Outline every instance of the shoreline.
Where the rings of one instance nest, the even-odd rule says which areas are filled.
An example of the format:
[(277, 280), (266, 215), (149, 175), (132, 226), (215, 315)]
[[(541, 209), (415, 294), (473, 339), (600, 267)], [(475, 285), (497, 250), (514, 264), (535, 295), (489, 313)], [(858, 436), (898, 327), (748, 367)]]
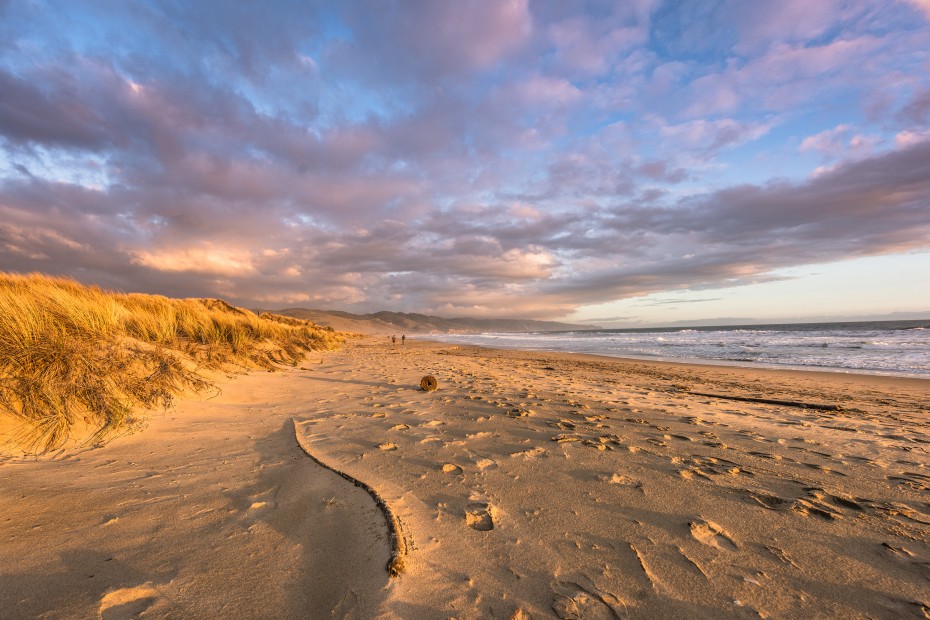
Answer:
[[(507, 346), (507, 336), (519, 337), (565, 335), (560, 332), (547, 332), (542, 334), (536, 333), (522, 333), (424, 334), (413, 334), (412, 337), (450, 345), (478, 346), (508, 350), (520, 350), (581, 355), (596, 355), (615, 359), (637, 361), (649, 361), (690, 364), (780, 370), (793, 370), (809, 372), (826, 372), (873, 376), (885, 376), (921, 379), (930, 379), (930, 368), (925, 372), (918, 372), (903, 370), (888, 370), (876, 368), (811, 364), (782, 363), (747, 359), (731, 358), (721, 359), (698, 357), (681, 357), (644, 354), (640, 355), (619, 351), (615, 354), (608, 351), (585, 351), (574, 349), (561, 349), (542, 346), (531, 346), (529, 342), (520, 342), (512, 346)], [(479, 342), (467, 341), (469, 337), (502, 338), (501, 342)], [(666, 333), (662, 331), (646, 331), (645, 333)], [(705, 331), (717, 331), (717, 328), (709, 328)], [(676, 333), (680, 330), (670, 330), (668, 333)], [(575, 334), (580, 332), (567, 332), (567, 334)], [(465, 340), (456, 340), (460, 337)]]
[(623, 357), (603, 354), (541, 349), (524, 349), (486, 346), (467, 343), (437, 341), (421, 336), (408, 336), (408, 340), (414, 339), (418, 342), (434, 344), (441, 348), (455, 347), (484, 350), (490, 352), (508, 352), (528, 356), (537, 354), (544, 355), (564, 356), (569, 359), (651, 365), (657, 368), (668, 366), (685, 370), (692, 368), (715, 370), (734, 370), (788, 377), (807, 377), (861, 379), (867, 383), (874, 381), (881, 384), (897, 383), (902, 380), (906, 385), (915, 382), (919, 385), (930, 380), (930, 375), (924, 376), (862, 372), (838, 368), (815, 367), (746, 365), (693, 358), (674, 359), (670, 358)]
[[(44, 457), (0, 460), (0, 556), (11, 559), (2, 569), (0, 595), (17, 615), (109, 616), (122, 611), (159, 617), (216, 615), (303, 617), (312, 612), (351, 617), (642, 617), (911, 617), (930, 612), (925, 582), (930, 578), (930, 383), (917, 379), (698, 365), (562, 353), (484, 348), (413, 339), (393, 346), (378, 336), (349, 341), (340, 351), (310, 354), (300, 366), (274, 374), (254, 372), (224, 383), (217, 398), (180, 398), (176, 408), (151, 417), (149, 429), (99, 447), (72, 449)], [(392, 580), (385, 567), (392, 551), (385, 519), (367, 493), (338, 476), (365, 481), (396, 515), (407, 542), (406, 571)], [(841, 405), (829, 411), (717, 398), (707, 394)], [(438, 378), (439, 390), (423, 393), (418, 384), (426, 373)], [(341, 472), (337, 475), (313, 463), (305, 452)]]

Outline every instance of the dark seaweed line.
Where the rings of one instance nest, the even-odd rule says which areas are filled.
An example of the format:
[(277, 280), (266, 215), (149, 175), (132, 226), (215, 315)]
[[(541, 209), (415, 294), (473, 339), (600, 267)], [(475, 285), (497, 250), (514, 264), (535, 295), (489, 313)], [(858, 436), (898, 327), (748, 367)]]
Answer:
[(689, 391), (688, 393), (692, 395), (723, 399), (785, 406), (826, 411), (843, 411), (842, 407), (838, 405), (832, 405), (809, 403), (798, 401), (746, 397), (707, 393)]
[(346, 473), (336, 469), (323, 462), (311, 453), (308, 447), (302, 439), (297, 427), (297, 422), (292, 418), (295, 437), (298, 445), (305, 454), (317, 464), (351, 482), (356, 486), (361, 488), (369, 494), (383, 513), (388, 529), (391, 542), (391, 555), (386, 568), (391, 577), (395, 577), (403, 572), (407, 546), (402, 534), (399, 520), (384, 499), (376, 490), (366, 483)]

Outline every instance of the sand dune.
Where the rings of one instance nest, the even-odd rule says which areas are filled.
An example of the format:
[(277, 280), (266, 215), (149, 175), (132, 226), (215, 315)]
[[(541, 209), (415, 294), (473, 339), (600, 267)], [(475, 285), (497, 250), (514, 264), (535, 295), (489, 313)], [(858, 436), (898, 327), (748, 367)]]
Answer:
[[(930, 614), (929, 381), (620, 361), (593, 357), (491, 350), (420, 343), (392, 346), (379, 339), (360, 341), (287, 373), (246, 375), (227, 385), (218, 399), (185, 401), (144, 432), (97, 449), (67, 451), (38, 462), (9, 457), (0, 468), (2, 570), (0, 597), (16, 615), (184, 616), (473, 618), (920, 617)], [(295, 430), (309, 454), (375, 489), (398, 518), (406, 549), (405, 572), (391, 579), (385, 569), (392, 548), (384, 517), (365, 490), (315, 464), (297, 445)], [(418, 383), (425, 373), (438, 377), (439, 391), (422, 392)], [(795, 405), (747, 401), (741, 398), (791, 402)]]

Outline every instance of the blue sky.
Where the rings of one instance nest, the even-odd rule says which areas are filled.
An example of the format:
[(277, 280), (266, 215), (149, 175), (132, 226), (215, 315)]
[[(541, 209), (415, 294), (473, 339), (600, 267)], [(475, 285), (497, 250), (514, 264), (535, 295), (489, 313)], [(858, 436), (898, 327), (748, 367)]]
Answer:
[(0, 270), (57, 273), (109, 287), (179, 296), (219, 296), (247, 306), (419, 311), (433, 314), (562, 318), (628, 325), (731, 317), (781, 319), (930, 311), (930, 233), (930, 4), (925, 0), (855, 1), (565, 2), (497, 1), (189, 3), (55, 2), (0, 0)]

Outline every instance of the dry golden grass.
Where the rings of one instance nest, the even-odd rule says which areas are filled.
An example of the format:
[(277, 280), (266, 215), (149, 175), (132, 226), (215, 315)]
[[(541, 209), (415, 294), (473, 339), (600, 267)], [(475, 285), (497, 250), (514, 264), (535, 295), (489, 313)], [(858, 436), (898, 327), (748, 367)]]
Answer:
[(82, 285), (72, 280), (36, 274), (20, 275), (0, 272), (0, 411), (21, 420), (22, 428), (14, 440), (26, 449), (44, 451), (63, 445), (79, 422), (89, 426), (92, 441), (100, 441), (137, 423), (136, 409), (170, 405), (174, 396), (187, 389), (202, 390), (212, 385), (201, 370), (233, 367), (274, 369), (278, 364), (296, 364), (308, 351), (334, 348), (343, 341), (341, 335), (308, 322), (263, 312), (261, 316), (215, 299), (171, 299), (155, 295), (121, 294)]

